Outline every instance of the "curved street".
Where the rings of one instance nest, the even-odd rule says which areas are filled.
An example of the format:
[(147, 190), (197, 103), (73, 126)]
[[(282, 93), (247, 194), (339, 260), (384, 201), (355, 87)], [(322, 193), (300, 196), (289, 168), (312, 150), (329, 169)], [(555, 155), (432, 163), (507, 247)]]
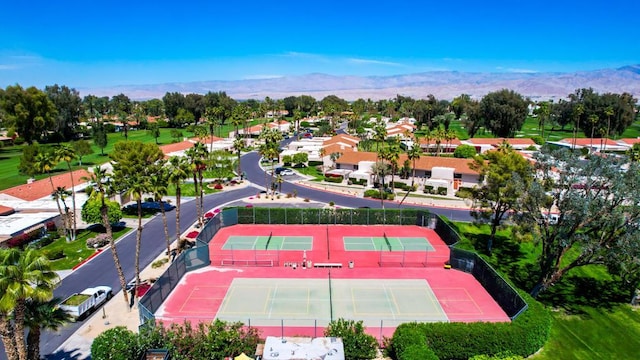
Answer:
[[(54, 296), (63, 298), (89, 287), (101, 285), (111, 286), (116, 295), (121, 289), (110, 250), (107, 249), (63, 279), (54, 292)], [(233, 201), (255, 195), (266, 181), (265, 173), (259, 166), (260, 155), (256, 152), (251, 152), (242, 156), (242, 167), (246, 175), (246, 179), (252, 182), (249, 186), (206, 196), (204, 200), (205, 209), (216, 208)], [(337, 205), (343, 207), (360, 207), (381, 208), (380, 201), (314, 189), (286, 181), (282, 185), (282, 192), (287, 193), (296, 191), (299, 197), (325, 203), (332, 201)], [(156, 216), (144, 225), (140, 262), (141, 269), (147, 267), (165, 248), (164, 230), (161, 216)], [(41, 340), (41, 352), (48, 359), (71, 359), (71, 354), (55, 351), (84, 323), (83, 321), (70, 324), (56, 332), (44, 331)], [(134, 277), (135, 231), (132, 231), (118, 242), (116, 246), (126, 279), (130, 279)], [(399, 206), (403, 208), (422, 208), (458, 221), (469, 221), (471, 217), (468, 210), (412, 205)], [(194, 201), (188, 201), (181, 204), (181, 233), (187, 230), (196, 220), (196, 207)], [(167, 213), (169, 233), (175, 235), (175, 210)], [(398, 203), (386, 201), (385, 208), (399, 208)], [(0, 351), (0, 359), (6, 359), (3, 347)], [(123, 301), (118, 295), (113, 301)], [(132, 316), (138, 316), (136, 312), (132, 312)]]

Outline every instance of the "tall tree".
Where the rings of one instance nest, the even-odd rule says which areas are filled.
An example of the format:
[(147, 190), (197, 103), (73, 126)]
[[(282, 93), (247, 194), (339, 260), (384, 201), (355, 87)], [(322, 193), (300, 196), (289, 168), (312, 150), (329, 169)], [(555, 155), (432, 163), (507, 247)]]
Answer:
[(499, 91), (490, 93), (483, 97), (480, 103), (480, 111), (485, 121), (485, 125), (495, 136), (502, 137), (513, 137), (517, 131), (520, 131), (528, 113), (528, 102), (519, 94), (511, 90), (504, 89)]
[[(90, 195), (90, 199), (98, 199), (100, 203), (100, 212), (103, 226), (104, 226), (115, 267), (120, 283), (121, 288), (125, 289), (127, 284), (114, 240), (111, 222), (109, 216), (108, 197), (113, 194), (114, 190), (113, 184), (109, 175), (105, 169), (100, 166), (96, 166), (89, 177), (84, 179), (90, 181), (95, 190), (92, 191)], [(128, 291), (122, 291), (124, 302), (129, 309)]]
[(24, 89), (18, 85), (13, 86), (9, 86), (5, 89), (4, 94), (0, 99), (0, 108), (4, 111), (5, 122), (4, 126), (13, 129), (29, 144), (40, 140), (44, 134), (54, 126), (55, 118), (57, 114), (55, 106), (44, 92), (34, 87)]
[[(584, 159), (569, 150), (544, 150), (535, 155), (535, 176), (532, 182), (520, 189), (523, 195), (520, 200), (516, 219), (541, 242), (542, 251), (538, 259), (539, 271), (537, 285), (530, 291), (534, 297), (557, 282), (572, 269), (594, 264), (604, 265), (614, 272), (625, 267), (630, 262), (636, 261), (640, 256), (638, 241), (640, 234), (640, 207), (635, 205), (640, 203), (640, 163), (630, 162), (626, 157), (592, 156)], [(639, 285), (637, 281), (629, 286), (634, 290)], [(553, 222), (550, 217), (552, 213), (556, 215)]]
[(82, 100), (77, 90), (68, 88), (67, 86), (60, 86), (56, 85), (45, 87), (45, 92), (54, 105), (57, 111), (57, 113), (53, 130), (58, 136), (58, 138), (67, 141), (73, 139), (77, 127), (80, 120)]
[(84, 156), (93, 154), (93, 150), (91, 147), (90, 143), (86, 140), (81, 139), (76, 141), (71, 142), (71, 146), (73, 150), (77, 156), (79, 162), (79, 166), (82, 166), (82, 159)]
[(25, 338), (26, 314), (26, 309), (28, 300), (45, 301), (52, 299), (54, 286), (58, 280), (58, 275), (52, 270), (49, 260), (36, 250), (28, 249), (24, 251), (17, 249), (0, 249), (0, 332), (9, 360), (28, 360), (27, 342)]
[(71, 236), (71, 241), (74, 241), (76, 239), (77, 229), (76, 212), (77, 213), (76, 201), (75, 184), (71, 163), (75, 159), (77, 158), (76, 154), (73, 148), (69, 145), (64, 145), (64, 144), (56, 149), (55, 154), (58, 161), (62, 161), (66, 163), (69, 171), (70, 180), (71, 184), (72, 206), (72, 210), (70, 214), (72, 221), (72, 228), (70, 232)]
[(497, 230), (508, 213), (516, 208), (522, 189), (527, 187), (532, 178), (531, 164), (524, 157), (507, 146), (503, 146), (496, 150), (487, 152), (484, 156), (476, 156), (470, 164), (470, 168), (478, 172), (483, 180), (481, 185), (474, 189), (472, 196), (473, 202), (472, 213), (476, 219), (484, 221), (488, 219), (491, 229), (490, 237), (487, 242), (487, 249), (490, 254)]
[(407, 153), (408, 160), (412, 162), (412, 178), (410, 190), (406, 192), (404, 196), (400, 202), (400, 206), (409, 194), (414, 189), (415, 185), (416, 167), (416, 163), (420, 158), (422, 154), (422, 150), (420, 146), (419, 139), (415, 137), (413, 144), (409, 149)]
[(245, 150), (246, 147), (245, 140), (238, 136), (237, 135), (233, 143), (233, 148), (237, 155), (237, 172), (236, 170), (237, 175), (241, 177), (241, 179), (244, 179), (244, 177), (241, 166), (241, 152)]
[(92, 128), (92, 135), (94, 143), (101, 149), (101, 155), (104, 155), (104, 148), (107, 146), (108, 142), (107, 130), (104, 124), (100, 118), (95, 122), (93, 123)]
[(182, 185), (191, 172), (190, 165), (186, 158), (178, 156), (172, 156), (169, 160), (169, 183), (175, 187), (176, 195), (176, 241), (179, 242), (181, 233), (180, 221), (181, 201), (181, 189)]
[(167, 92), (162, 99), (164, 104), (165, 114), (169, 119), (171, 121), (177, 116), (179, 109), (184, 108), (185, 100), (184, 95), (178, 92)]
[(143, 229), (142, 224), (142, 205), (143, 195), (150, 190), (150, 183), (151, 171), (158, 162), (163, 159), (164, 155), (157, 145), (148, 143), (144, 143), (137, 141), (125, 142), (119, 142), (115, 144), (114, 151), (109, 155), (112, 161), (114, 182), (118, 190), (122, 191), (131, 197), (137, 203), (138, 217), (138, 225), (136, 233), (136, 249), (135, 258), (136, 290), (140, 282), (140, 275), (139, 260)]
[(161, 212), (166, 243), (167, 249), (167, 255), (169, 256), (171, 252), (170, 246), (171, 244), (171, 238), (169, 233), (165, 207), (164, 197), (166, 197), (168, 193), (169, 175), (169, 170), (166, 166), (166, 161), (160, 161), (153, 167), (149, 181), (149, 190), (153, 195), (155, 201), (158, 202)]
[(26, 302), (25, 313), (25, 325), (28, 329), (27, 342), (27, 359), (40, 359), (40, 339), (42, 330), (48, 330), (53, 332), (57, 331), (63, 326), (73, 320), (72, 316), (64, 310), (59, 308), (59, 303), (63, 300), (58, 298), (53, 298), (47, 301), (30, 299)]
[[(56, 194), (56, 189), (51, 175), (51, 171), (56, 167), (58, 163), (55, 155), (52, 151), (43, 150), (36, 155), (35, 159), (34, 167), (38, 172), (43, 174), (47, 174), (50, 182), (52, 194)], [(65, 214), (62, 209), (60, 205), (59, 198), (55, 196), (56, 203), (60, 216), (63, 221), (63, 225), (65, 236), (68, 242), (70, 240), (68, 230), (67, 223), (65, 220)]]

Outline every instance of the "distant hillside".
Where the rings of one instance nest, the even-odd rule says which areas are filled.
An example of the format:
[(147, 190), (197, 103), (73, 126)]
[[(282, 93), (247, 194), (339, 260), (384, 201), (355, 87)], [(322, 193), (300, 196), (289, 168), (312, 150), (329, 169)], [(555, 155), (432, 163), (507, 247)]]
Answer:
[(606, 69), (568, 73), (473, 73), (450, 71), (444, 71), (388, 76), (336, 76), (316, 73), (298, 76), (289, 76), (267, 79), (228, 81), (210, 81), (140, 85), (128, 85), (106, 88), (93, 88), (79, 89), (83, 95), (90, 94), (101, 96), (110, 96), (123, 93), (134, 99), (160, 98), (167, 92), (202, 93), (224, 91), (235, 99), (263, 99), (267, 96), (275, 99), (304, 94), (310, 95), (318, 99), (333, 94), (348, 100), (363, 98), (377, 99), (394, 97), (399, 94), (416, 98), (423, 98), (430, 94), (442, 99), (450, 99), (463, 93), (479, 98), (490, 92), (505, 88), (514, 90), (533, 99), (564, 98), (577, 89), (592, 87), (598, 92), (631, 93), (635, 98), (640, 98), (640, 65), (632, 65), (614, 69)]

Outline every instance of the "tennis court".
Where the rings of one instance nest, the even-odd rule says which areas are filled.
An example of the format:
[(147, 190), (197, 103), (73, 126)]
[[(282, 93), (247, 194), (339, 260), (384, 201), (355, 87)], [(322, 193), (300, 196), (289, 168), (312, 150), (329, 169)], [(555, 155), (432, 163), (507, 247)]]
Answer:
[(380, 320), (384, 319), (386, 324), (393, 325), (408, 321), (449, 321), (427, 281), (423, 279), (316, 279), (259, 279), (235, 278), (232, 283), (219, 308), (216, 318), (232, 321), (249, 318), (254, 326), (276, 326), (280, 324), (281, 319), (288, 319), (289, 324), (295, 324), (295, 319), (307, 324), (309, 319), (318, 319), (318, 326), (326, 326), (332, 319), (343, 318), (356, 318), (364, 321), (366, 326), (375, 326), (380, 324)]
[(426, 238), (422, 237), (386, 237), (388, 236), (376, 237), (347, 236), (349, 237), (343, 237), (344, 247), (346, 251), (435, 251), (434, 245), (433, 247)]
[(231, 235), (227, 240), (222, 247), (222, 250), (313, 250), (313, 237), (309, 236), (250, 236), (242, 235), (244, 236)]

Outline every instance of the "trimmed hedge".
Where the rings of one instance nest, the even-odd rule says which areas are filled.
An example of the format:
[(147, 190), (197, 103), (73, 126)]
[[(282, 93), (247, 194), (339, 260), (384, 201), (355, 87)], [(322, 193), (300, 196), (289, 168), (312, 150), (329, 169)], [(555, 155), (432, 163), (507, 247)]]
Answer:
[(325, 174), (324, 181), (334, 183), (342, 183), (344, 178), (342, 177), (344, 176), (326, 176)]
[(476, 355), (494, 355), (504, 353), (509, 353), (525, 357), (529, 356), (537, 351), (545, 344), (549, 337), (551, 325), (551, 317), (547, 309), (525, 293), (520, 293), (529, 303), (528, 309), (510, 323), (486, 323), (482, 322), (466, 323), (408, 323), (400, 325), (396, 330), (391, 341), (391, 354), (397, 360), (410, 359), (409, 353), (415, 350), (414, 346), (422, 347), (426, 344), (441, 359), (465, 360)]
[(445, 187), (438, 187), (437, 190), (438, 195), (447, 195), (447, 192), (449, 190)]
[(434, 186), (430, 185), (425, 185), (424, 188), (423, 192), (429, 194), (435, 193), (434, 192)]
[(367, 184), (367, 180), (365, 179), (363, 179), (349, 178), (349, 180), (352, 184), (365, 186)]
[[(370, 190), (366, 190), (364, 193), (364, 197), (369, 197), (377, 199), (380, 199), (380, 190), (371, 189)], [(383, 192), (384, 199), (387, 200), (392, 200), (396, 197), (393, 193), (389, 193)]]

